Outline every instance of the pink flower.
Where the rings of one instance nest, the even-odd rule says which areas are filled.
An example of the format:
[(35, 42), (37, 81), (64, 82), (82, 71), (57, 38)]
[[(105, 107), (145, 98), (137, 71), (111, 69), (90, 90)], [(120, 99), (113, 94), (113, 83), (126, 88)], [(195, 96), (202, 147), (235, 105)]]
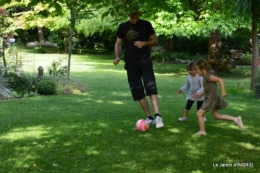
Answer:
[(6, 15), (6, 12), (2, 9), (0, 7), (0, 13), (2, 13), (2, 15)]

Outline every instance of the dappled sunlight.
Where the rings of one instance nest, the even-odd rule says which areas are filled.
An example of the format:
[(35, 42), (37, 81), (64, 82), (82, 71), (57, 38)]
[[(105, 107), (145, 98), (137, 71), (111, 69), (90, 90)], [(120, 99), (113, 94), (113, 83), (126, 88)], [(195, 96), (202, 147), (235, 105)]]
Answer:
[[(23, 64), (23, 69), (27, 71), (36, 72), (38, 67), (38, 66), (42, 66), (45, 70), (44, 72), (47, 72), (47, 66), (48, 68), (55, 59), (55, 61), (59, 59), (59, 58), (66, 59), (67, 57), (67, 55), (57, 54), (42, 54), (28, 53), (19, 52), (19, 56), (22, 56), (24, 61)], [(65, 60), (64, 66), (66, 64), (67, 64)]]
[(179, 77), (187, 77), (187, 74), (183, 74), (171, 73), (167, 73), (163, 74), (155, 73), (155, 76), (172, 76), (176, 77), (174, 76)]
[(245, 123), (244, 125), (244, 129), (242, 132), (236, 123), (232, 121), (222, 120), (218, 120), (214, 119), (215, 123), (214, 121), (215, 124), (213, 125), (216, 126), (221, 129), (226, 130), (232, 131), (232, 130), (236, 132), (241, 134), (245, 131), (247, 126), (246, 125)]
[(36, 154), (31, 154), (31, 153), (29, 154), (24, 152), (22, 153), (18, 156), (10, 158), (7, 159), (7, 162), (12, 164), (8, 165), (12, 168), (19, 167), (25, 168), (29, 168), (34, 166), (38, 166), (32, 161), (37, 159), (40, 157)]
[[(136, 172), (136, 168), (138, 167), (137, 161), (133, 161), (123, 162), (123, 163), (118, 160), (119, 161), (115, 161), (117, 162), (113, 164), (112, 167), (117, 170), (123, 170), (127, 170), (131, 172)], [(123, 172), (125, 171), (121, 171)]]
[(96, 64), (90, 65), (92, 64), (80, 64), (82, 65), (78, 65), (74, 67), (73, 65), (71, 68), (71, 70), (74, 72), (94, 72), (96, 73), (98, 71), (105, 72), (103, 71), (108, 72), (115, 72), (115, 74), (126, 74), (126, 71), (121, 69), (122, 68), (111, 68), (109, 64), (108, 66), (107, 64), (102, 67), (101, 68), (99, 64), (99, 67), (96, 67)]
[(118, 105), (122, 105), (126, 104), (125, 101), (125, 100), (130, 99), (131, 99), (131, 96), (128, 94), (123, 94), (116, 92), (111, 93), (110, 94), (119, 96), (124, 97), (126, 97), (126, 99), (121, 100), (123, 101), (119, 100), (109, 100), (109, 95), (103, 96), (103, 99), (97, 99), (95, 100), (89, 99), (87, 100), (91, 100), (95, 102), (95, 103), (102, 104), (109, 104)]
[[(218, 160), (225, 160), (226, 162), (230, 162), (233, 160), (229, 160), (231, 159), (226, 155), (230, 153), (226, 153), (223, 152), (219, 153), (219, 154), (214, 157), (216, 158), (213, 158), (212, 163), (215, 163), (213, 162), (217, 163)], [(235, 152), (236, 155), (237, 153), (237, 151), (233, 151)], [(222, 146), (219, 146), (220, 149)], [(216, 149), (218, 149), (217, 147)]]
[[(258, 133), (256, 133), (251, 130), (247, 132), (250, 134), (247, 134), (255, 138), (258, 138), (259, 140), (260, 141), (260, 134)], [(254, 128), (253, 130), (255, 130)], [(259, 145), (260, 143), (259, 141)]]
[(246, 148), (247, 149), (260, 151), (260, 141), (257, 145), (259, 146), (255, 146), (250, 143), (246, 143), (242, 142), (237, 145), (240, 145), (242, 147)]
[(192, 173), (203, 173), (203, 171), (201, 170), (196, 170), (194, 171), (190, 172)]
[(102, 134), (102, 130), (96, 130), (94, 131), (89, 131), (84, 133), (84, 135), (89, 136), (95, 135), (99, 135)]
[(124, 156), (128, 155), (128, 151), (126, 150), (121, 150), (120, 153), (122, 155), (126, 155)]
[(180, 129), (176, 128), (172, 128), (167, 130), (170, 131), (172, 133), (180, 133)]
[(111, 65), (112, 66), (113, 65), (111, 61), (110, 65), (109, 63), (93, 62), (92, 60), (92, 62), (80, 61), (82, 62), (76, 61), (72, 64), (72, 67), (77, 66), (91, 65), (91, 66), (95, 67), (97, 65), (103, 65), (110, 66)]
[[(177, 119), (182, 115), (186, 100), (186, 94), (177, 95), (176, 91), (184, 84), (187, 76), (186, 65), (169, 64), (165, 65), (155, 64), (155, 72), (159, 93), (160, 109), (166, 126), (158, 130), (155, 125), (151, 126), (147, 132), (138, 132), (135, 125), (137, 120), (146, 118), (145, 114), (138, 103), (133, 101), (129, 88), (123, 62), (116, 66), (112, 65), (112, 60), (103, 60), (99, 56), (80, 56), (72, 57), (72, 77), (87, 84), (89, 91), (86, 93), (70, 95), (43, 96), (2, 102), (0, 148), (1, 148), (0, 167), (5, 166), (6, 172), (64, 172), (68, 171), (73, 172), (149, 172), (158, 173), (191, 172), (196, 173), (230, 171), (226, 169), (217, 170), (212, 167), (212, 163), (243, 161), (254, 162), (255, 154), (260, 148), (257, 121), (259, 117), (256, 110), (259, 110), (259, 101), (254, 100), (243, 94), (236, 92), (225, 99), (231, 103), (223, 113), (232, 115), (242, 113), (244, 118), (245, 131), (241, 131), (234, 122), (214, 120), (210, 113), (206, 115), (208, 120), (205, 124), (208, 136), (192, 136), (199, 128), (196, 116), (196, 105), (191, 109), (189, 121), (180, 124)], [(233, 79), (228, 79), (227, 90), (236, 87)], [(154, 114), (149, 97), (147, 97), (153, 116)], [(246, 170), (237, 168), (234, 172)], [(41, 55), (40, 59), (47, 58)]]
[(120, 101), (113, 101), (110, 103), (119, 105), (122, 104), (126, 104), (124, 102)]
[(126, 71), (122, 71), (121, 69), (112, 69), (108, 68), (106, 69), (97, 69), (100, 71), (112, 72), (116, 72), (116, 74), (121, 73), (122, 74), (126, 74)]
[(201, 157), (199, 156), (206, 154), (200, 149), (197, 148), (205, 148), (206, 146), (206, 144), (204, 143), (200, 143), (196, 145), (194, 145), (194, 141), (184, 141), (184, 144), (182, 144), (186, 146), (186, 152), (189, 156), (193, 158), (196, 158)]
[(95, 100), (96, 103), (103, 103), (105, 101), (101, 100)]
[(96, 155), (100, 154), (100, 151), (97, 151), (94, 146), (89, 146), (87, 150), (84, 152), (88, 155)]
[(152, 137), (152, 134), (151, 133), (141, 132), (140, 132), (135, 129), (134, 130), (140, 135), (137, 137), (144, 138), (150, 139), (148, 138)]
[(33, 126), (35, 127), (20, 128), (16, 128), (5, 134), (0, 136), (0, 140), (4, 140), (2, 139), (9, 140), (11, 142), (13, 142), (19, 140), (30, 139), (35, 139), (40, 138), (47, 135), (49, 133), (49, 129), (44, 126)]
[(127, 97), (131, 98), (131, 96), (129, 92), (128, 93), (124, 92), (120, 92), (120, 93), (117, 91), (112, 92), (112, 94), (116, 96), (120, 96), (119, 95), (123, 97)]
[(77, 72), (81, 71), (79, 72), (86, 71), (91, 71), (95, 70), (95, 67), (91, 66), (84, 66), (84, 69), (80, 69), (80, 68), (73, 69), (73, 71)]
[[(248, 109), (248, 105), (247, 104), (235, 103), (233, 102), (229, 104), (228, 108), (233, 108), (237, 110), (238, 111), (246, 111), (244, 110)], [(247, 112), (242, 112), (245, 113)]]
[(106, 123), (102, 122), (99, 122), (98, 124), (100, 127), (107, 128), (109, 127)]

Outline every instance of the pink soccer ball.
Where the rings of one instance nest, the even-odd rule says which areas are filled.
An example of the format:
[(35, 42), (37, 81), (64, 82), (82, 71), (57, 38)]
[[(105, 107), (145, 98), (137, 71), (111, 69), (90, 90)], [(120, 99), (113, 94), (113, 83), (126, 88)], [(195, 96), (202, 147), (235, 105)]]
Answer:
[(149, 125), (147, 123), (144, 119), (141, 119), (137, 121), (136, 125), (136, 129), (141, 132), (147, 131), (149, 129)]

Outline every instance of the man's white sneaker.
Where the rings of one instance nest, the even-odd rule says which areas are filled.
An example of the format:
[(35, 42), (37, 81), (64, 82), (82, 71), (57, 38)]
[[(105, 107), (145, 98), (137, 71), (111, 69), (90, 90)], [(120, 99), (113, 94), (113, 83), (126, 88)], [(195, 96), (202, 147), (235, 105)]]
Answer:
[(155, 124), (155, 119), (153, 119), (147, 118), (146, 121), (146, 123), (150, 126), (154, 124)]
[(155, 120), (156, 124), (156, 128), (160, 128), (164, 126), (164, 124), (162, 118), (160, 116), (156, 116)]

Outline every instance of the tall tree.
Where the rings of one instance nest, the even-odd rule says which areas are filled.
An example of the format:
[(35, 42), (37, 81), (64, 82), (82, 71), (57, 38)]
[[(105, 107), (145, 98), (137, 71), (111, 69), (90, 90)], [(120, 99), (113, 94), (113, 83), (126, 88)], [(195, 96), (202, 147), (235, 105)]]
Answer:
[(5, 55), (5, 49), (8, 44), (9, 46), (9, 40), (8, 35), (13, 32), (12, 28), (9, 28), (10, 24), (13, 21), (12, 18), (10, 18), (7, 12), (1, 8), (0, 9), (0, 37), (2, 41), (2, 43), (0, 43), (2, 48), (1, 52), (0, 52), (3, 59), (4, 67), (4, 75), (8, 74), (7, 73), (7, 65)]
[(259, 45), (258, 36), (258, 31), (259, 25), (258, 25), (260, 18), (260, 0), (236, 0), (228, 1), (230, 0), (225, 0), (224, 2), (229, 4), (231, 6), (229, 6), (232, 10), (233, 11), (235, 16), (242, 16), (243, 19), (251, 22), (251, 29), (252, 49), (252, 58), (251, 77), (251, 82), (250, 89), (253, 90), (255, 89), (256, 81), (258, 77), (258, 64), (259, 58), (258, 43)]
[(39, 42), (41, 43), (45, 41), (44, 36), (43, 28), (40, 26), (36, 27), (38, 28), (38, 32)]
[(76, 24), (79, 20), (79, 15), (81, 11), (89, 12), (93, 11), (88, 9), (91, 8), (93, 8), (91, 3), (93, 3), (93, 1), (88, 0), (89, 4), (85, 4), (87, 3), (80, 0), (65, 0), (66, 7), (69, 9), (70, 13), (70, 19), (69, 17), (70, 25), (70, 32), (69, 41), (68, 58), (68, 66), (67, 79), (71, 78), (70, 77), (70, 68), (71, 58), (72, 50), (73, 40), (73, 36), (75, 32), (75, 28)]
[[(219, 71), (219, 66), (221, 63), (221, 30), (218, 28), (216, 29), (210, 33), (209, 42), (208, 56), (208, 60), (211, 66), (215, 71)], [(215, 7), (215, 9), (216, 11), (221, 10), (222, 6), (222, 5), (220, 2), (216, 2)]]
[(258, 76), (258, 63), (259, 59), (258, 42), (259, 44), (258, 37), (258, 24), (260, 16), (260, 1), (258, 0), (252, 0), (251, 8), (252, 22), (252, 47), (253, 51), (252, 55), (252, 59), (251, 82), (251, 90), (254, 90), (256, 85), (256, 80)]
[[(113, 21), (115, 24), (120, 22), (125, 19), (127, 11), (139, 7), (140, 11), (147, 11), (142, 17), (150, 20), (155, 28), (158, 35), (164, 35), (170, 38), (175, 35), (185, 37), (189, 37), (193, 35), (200, 36), (209, 37), (210, 33), (214, 31), (221, 30), (221, 35), (226, 36), (231, 35), (238, 28), (248, 28), (251, 20), (247, 20), (248, 13), (242, 13), (246, 9), (250, 9), (250, 13), (254, 11), (254, 16), (258, 15), (259, 11), (259, 0), (210, 0), (212, 1), (204, 0), (171, 0), (167, 1), (155, 0), (151, 1), (139, 0), (109, 0), (105, 1), (99, 0), (59, 0), (55, 1), (51, 0), (30, 0), (29, 6), (34, 6), (40, 3), (45, 4), (50, 8), (56, 8), (55, 12), (58, 14), (62, 14), (62, 8), (64, 5), (69, 8), (71, 12), (74, 10), (76, 12), (71, 14), (70, 26), (73, 28), (78, 18), (77, 12), (85, 9), (86, 7), (97, 8), (95, 9), (105, 8), (106, 12), (103, 13), (102, 17), (110, 15), (115, 17)], [(256, 32), (254, 32), (254, 38), (252, 35), (253, 43), (253, 48), (255, 49), (253, 57), (253, 61), (256, 62), (257, 55), (256, 57), (257, 50), (256, 45), (257, 41)], [(241, 15), (232, 15), (232, 9), (241, 9)], [(222, 6), (221, 10), (215, 10), (215, 6), (216, 2), (221, 2)], [(258, 22), (259, 17), (254, 20)], [(251, 69), (255, 69), (254, 64)], [(257, 24), (255, 21), (251, 24)], [(256, 75), (255, 71), (251, 73)], [(12, 0), (4, 0), (9, 2)], [(254, 29), (258, 26), (254, 25)], [(255, 80), (255, 76), (251, 78)], [(69, 5), (75, 3), (75, 5)]]

